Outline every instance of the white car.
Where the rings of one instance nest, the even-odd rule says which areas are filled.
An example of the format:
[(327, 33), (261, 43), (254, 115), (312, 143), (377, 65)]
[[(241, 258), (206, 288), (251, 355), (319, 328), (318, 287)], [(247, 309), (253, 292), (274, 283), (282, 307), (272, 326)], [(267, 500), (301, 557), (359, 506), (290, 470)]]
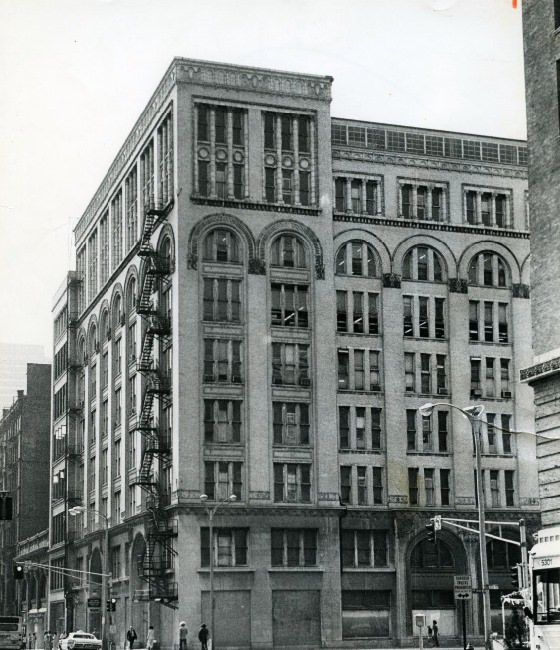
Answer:
[(60, 639), (58, 644), (59, 650), (101, 650), (102, 646), (102, 641), (98, 639), (92, 634), (80, 630), (78, 631), (69, 633), (66, 637)]

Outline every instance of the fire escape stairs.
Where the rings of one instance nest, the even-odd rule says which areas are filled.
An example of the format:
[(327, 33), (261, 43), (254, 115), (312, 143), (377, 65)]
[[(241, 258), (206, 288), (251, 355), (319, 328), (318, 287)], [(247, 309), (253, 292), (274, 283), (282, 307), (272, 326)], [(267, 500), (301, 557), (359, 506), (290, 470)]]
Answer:
[(156, 337), (163, 338), (171, 333), (171, 319), (159, 312), (153, 298), (153, 293), (161, 283), (167, 283), (172, 270), (169, 259), (161, 257), (151, 246), (151, 238), (155, 230), (171, 210), (172, 201), (164, 205), (151, 202), (146, 208), (138, 255), (145, 259), (146, 270), (136, 311), (143, 317), (147, 324), (136, 369), (146, 377), (141, 409), (136, 428), (144, 437), (144, 448), (136, 482), (147, 494), (146, 502), (149, 515), (146, 528), (146, 545), (144, 553), (138, 560), (138, 574), (147, 584), (147, 589), (136, 590), (135, 596), (137, 600), (157, 601), (173, 609), (177, 609), (178, 592), (177, 583), (171, 582), (172, 556), (177, 553), (173, 547), (172, 538), (177, 535), (177, 523), (170, 520), (165, 509), (168, 501), (161, 492), (155, 467), (157, 458), (166, 457), (171, 451), (168, 437), (163, 435), (154, 418), (154, 408), (155, 400), (169, 403), (171, 399), (171, 378), (160, 370), (155, 363), (153, 352)]

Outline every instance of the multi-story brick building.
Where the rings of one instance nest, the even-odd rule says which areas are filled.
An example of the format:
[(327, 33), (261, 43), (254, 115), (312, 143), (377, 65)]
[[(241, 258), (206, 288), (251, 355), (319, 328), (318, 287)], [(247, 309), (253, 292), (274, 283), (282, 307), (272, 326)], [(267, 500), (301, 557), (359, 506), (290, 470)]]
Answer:
[[(13, 570), (14, 560), (18, 552), (18, 543), (48, 527), (49, 516), (48, 497), (50, 432), (50, 364), (28, 363), (26, 375), (26, 389), (18, 390), (11, 407), (3, 409), (0, 421), (0, 491), (8, 494), (12, 500), (12, 519), (0, 522), (0, 614), (13, 615), (21, 611), (20, 605), (22, 592), (15, 579)], [(43, 589), (44, 601), (46, 606), (46, 575), (45, 571), (42, 584), (34, 583), (35, 588)]]
[[(50, 563), (92, 573), (88, 579), (51, 582), (51, 624), (101, 629), (101, 613), (87, 609), (87, 597), (101, 593), (99, 574), (108, 566), (117, 610), (106, 623), (110, 633), (134, 624), (142, 641), (150, 623), (163, 646), (172, 648), (180, 619), (192, 629), (210, 618), (211, 573), (216, 603), (214, 634), (218, 646), (244, 647), (412, 644), (414, 612), (438, 619), (442, 636), (458, 637), (461, 621), (453, 596), (453, 575), (478, 574), (477, 536), (445, 525), (434, 548), (427, 541), (424, 526), (434, 514), (477, 521), (472, 437), (468, 421), (449, 405), (485, 404), (482, 477), (492, 529), (515, 538), (519, 532), (507, 523), (524, 516), (533, 530), (539, 525), (534, 440), (510, 433), (531, 423), (530, 389), (514, 379), (530, 359), (529, 236), (526, 218), (526, 150), (523, 142), (330, 118), (331, 79), (175, 58), (76, 228), (77, 270), (70, 287), (56, 299), (55, 324), (66, 309), (76, 315), (55, 344), (55, 360), (67, 344), (68, 363), (54, 394), (66, 384), (66, 408), (55, 412), (53, 474), (68, 480), (52, 509)], [(508, 593), (515, 547), (493, 540), (488, 545), (491, 583)], [(480, 631), (481, 607), (477, 597), (466, 607), (469, 636)], [(438, 402), (433, 417), (422, 421), (417, 408), (427, 401)], [(208, 509), (219, 503), (210, 544)]]
[(560, 3), (526, 0), (523, 4), (523, 22), (528, 130), (528, 143), (531, 161), (529, 172), (530, 207), (532, 240), (531, 277), (533, 322), (534, 358), (530, 366), (522, 371), (521, 377), (534, 388), (536, 430), (543, 435), (538, 441), (539, 496), (541, 500), (543, 526), (556, 526), (560, 519), (560, 440), (558, 422), (560, 411), (560, 333), (557, 314), (560, 301), (560, 287), (558, 281), (560, 266), (558, 251), (560, 244), (558, 209), (560, 202), (560, 182), (558, 140), (560, 116), (559, 90), (560, 78), (559, 34), (560, 20)]

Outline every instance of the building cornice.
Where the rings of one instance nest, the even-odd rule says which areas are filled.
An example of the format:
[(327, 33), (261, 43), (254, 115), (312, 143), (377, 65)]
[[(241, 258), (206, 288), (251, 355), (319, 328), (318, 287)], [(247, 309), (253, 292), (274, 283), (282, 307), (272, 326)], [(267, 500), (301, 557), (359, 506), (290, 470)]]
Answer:
[(529, 368), (520, 370), (520, 381), (529, 383), (529, 385), (535, 382), (560, 373), (560, 357), (557, 357), (529, 367)]
[(527, 179), (528, 175), (526, 168), (515, 166), (505, 166), (480, 162), (456, 162), (440, 158), (432, 158), (420, 155), (377, 152), (349, 147), (335, 146), (332, 150), (333, 160), (338, 160), (375, 163), (382, 165), (394, 165), (452, 172), (465, 173), (508, 178)]

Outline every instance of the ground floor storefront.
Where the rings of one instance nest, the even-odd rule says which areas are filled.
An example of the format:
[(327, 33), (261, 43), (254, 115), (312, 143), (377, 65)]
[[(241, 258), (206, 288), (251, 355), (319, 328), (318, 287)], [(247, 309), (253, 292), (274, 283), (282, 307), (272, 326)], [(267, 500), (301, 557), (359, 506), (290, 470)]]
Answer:
[[(114, 532), (110, 539), (110, 596), (116, 600), (113, 613), (87, 606), (100, 592), (100, 585), (92, 582), (71, 586), (73, 627), (93, 631), (106, 627), (106, 638), (117, 650), (125, 646), (127, 628), (135, 627), (139, 647), (145, 647), (149, 626), (153, 626), (157, 643), (163, 650), (179, 648), (179, 622), (187, 622), (189, 646), (195, 641), (201, 624), (211, 625), (216, 648), (371, 648), (412, 647), (419, 643), (413, 617), (421, 612), (430, 626), (436, 621), (442, 645), (462, 645), (463, 622), (468, 640), (477, 640), (482, 633), (482, 604), (479, 592), (462, 607), (454, 595), (454, 576), (470, 576), (475, 589), (480, 589), (478, 536), (444, 527), (434, 545), (427, 540), (425, 525), (434, 513), (332, 509), (237, 508), (224, 506), (213, 522), (211, 544), (208, 516), (202, 507), (174, 511), (175, 530), (167, 549), (156, 549), (141, 522)], [(493, 541), (488, 548), (494, 629), (502, 633), (501, 611), (496, 609), (500, 594), (512, 591), (510, 565), (518, 561), (514, 545)], [(93, 572), (102, 573), (101, 538), (75, 544), (74, 555)], [(519, 539), (515, 526), (496, 524), (494, 533)], [(529, 534), (539, 526), (537, 513), (524, 513)], [(155, 590), (167, 583), (174, 598), (159, 597)], [(476, 512), (448, 514), (469, 518), (476, 522)], [(502, 520), (511, 522), (523, 513), (507, 513)], [(61, 618), (56, 607), (51, 607), (51, 620)], [(154, 565), (159, 571), (156, 581), (153, 576)], [(214, 593), (214, 616), (210, 605)]]

